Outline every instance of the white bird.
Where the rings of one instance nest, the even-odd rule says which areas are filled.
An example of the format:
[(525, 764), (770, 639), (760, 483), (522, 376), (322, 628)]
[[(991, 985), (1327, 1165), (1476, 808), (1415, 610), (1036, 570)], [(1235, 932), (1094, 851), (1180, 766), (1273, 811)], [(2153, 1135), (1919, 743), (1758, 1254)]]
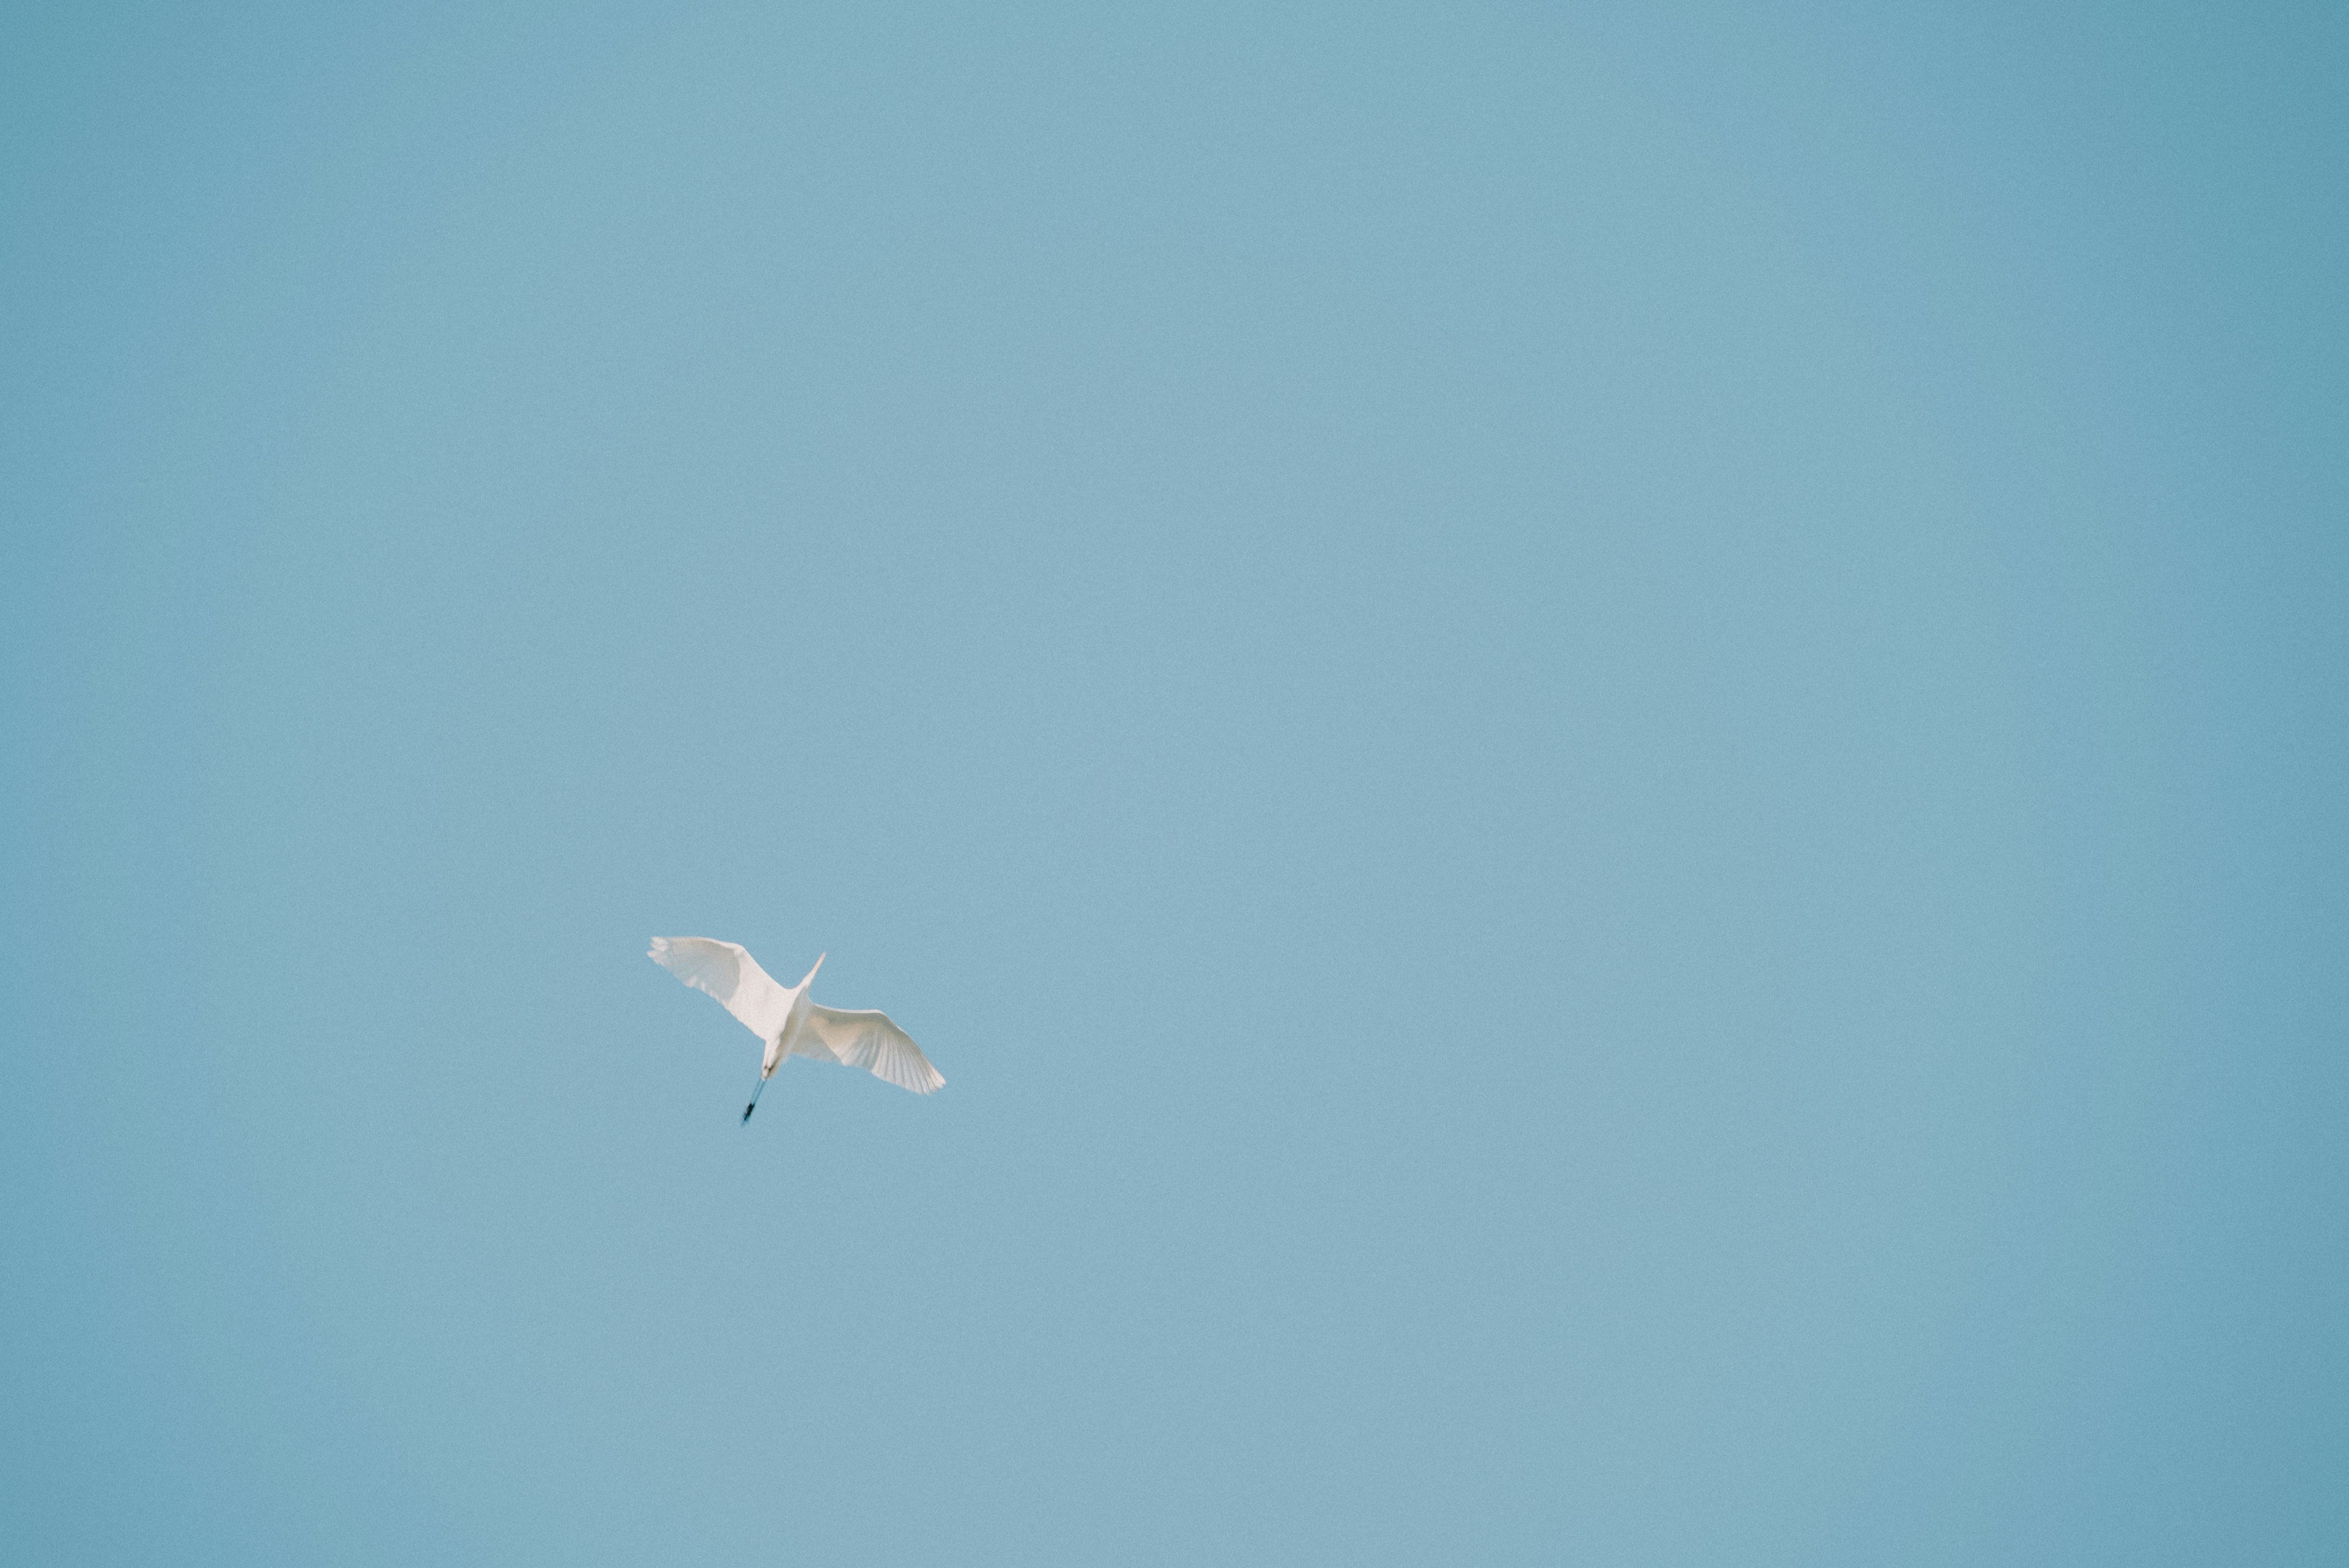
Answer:
[(739, 944), (698, 937), (653, 938), (648, 956), (688, 985), (713, 996), (765, 1043), (759, 1084), (741, 1119), (747, 1123), (767, 1080), (791, 1055), (866, 1068), (881, 1078), (917, 1093), (928, 1094), (946, 1081), (902, 1029), (880, 1011), (843, 1011), (812, 1003), (808, 991), (825, 957), (822, 954), (797, 987), (782, 987)]

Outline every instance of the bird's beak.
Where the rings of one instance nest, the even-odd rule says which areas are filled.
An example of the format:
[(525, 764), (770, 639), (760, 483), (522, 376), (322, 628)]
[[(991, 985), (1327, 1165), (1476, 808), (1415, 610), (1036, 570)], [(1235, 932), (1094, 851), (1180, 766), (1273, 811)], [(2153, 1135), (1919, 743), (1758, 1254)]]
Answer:
[(829, 953), (820, 954), (814, 965), (802, 981), (800, 989), (803, 991), (809, 987)]

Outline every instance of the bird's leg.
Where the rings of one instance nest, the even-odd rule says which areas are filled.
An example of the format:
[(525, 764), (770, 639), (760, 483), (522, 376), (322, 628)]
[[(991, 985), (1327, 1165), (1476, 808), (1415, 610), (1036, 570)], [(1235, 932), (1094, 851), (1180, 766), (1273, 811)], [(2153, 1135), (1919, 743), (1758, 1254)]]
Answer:
[(747, 1123), (755, 1109), (760, 1095), (762, 1091), (769, 1075), (762, 1075), (750, 1101), (747, 1105), (741, 1118), (742, 1123)]

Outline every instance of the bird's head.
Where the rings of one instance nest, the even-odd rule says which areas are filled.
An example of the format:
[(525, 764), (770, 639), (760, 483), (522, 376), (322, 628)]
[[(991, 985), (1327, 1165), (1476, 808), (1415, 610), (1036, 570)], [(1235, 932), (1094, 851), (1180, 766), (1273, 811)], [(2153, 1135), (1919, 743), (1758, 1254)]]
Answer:
[(803, 993), (811, 987), (816, 974), (828, 954), (821, 954), (797, 989)]

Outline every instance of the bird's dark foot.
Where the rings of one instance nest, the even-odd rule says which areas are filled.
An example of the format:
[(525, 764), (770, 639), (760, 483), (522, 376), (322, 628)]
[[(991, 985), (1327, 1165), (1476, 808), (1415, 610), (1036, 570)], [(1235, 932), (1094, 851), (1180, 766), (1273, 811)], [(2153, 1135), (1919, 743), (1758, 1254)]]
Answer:
[(747, 1123), (755, 1109), (755, 1100), (746, 1107), (741, 1118), (742, 1122)]

